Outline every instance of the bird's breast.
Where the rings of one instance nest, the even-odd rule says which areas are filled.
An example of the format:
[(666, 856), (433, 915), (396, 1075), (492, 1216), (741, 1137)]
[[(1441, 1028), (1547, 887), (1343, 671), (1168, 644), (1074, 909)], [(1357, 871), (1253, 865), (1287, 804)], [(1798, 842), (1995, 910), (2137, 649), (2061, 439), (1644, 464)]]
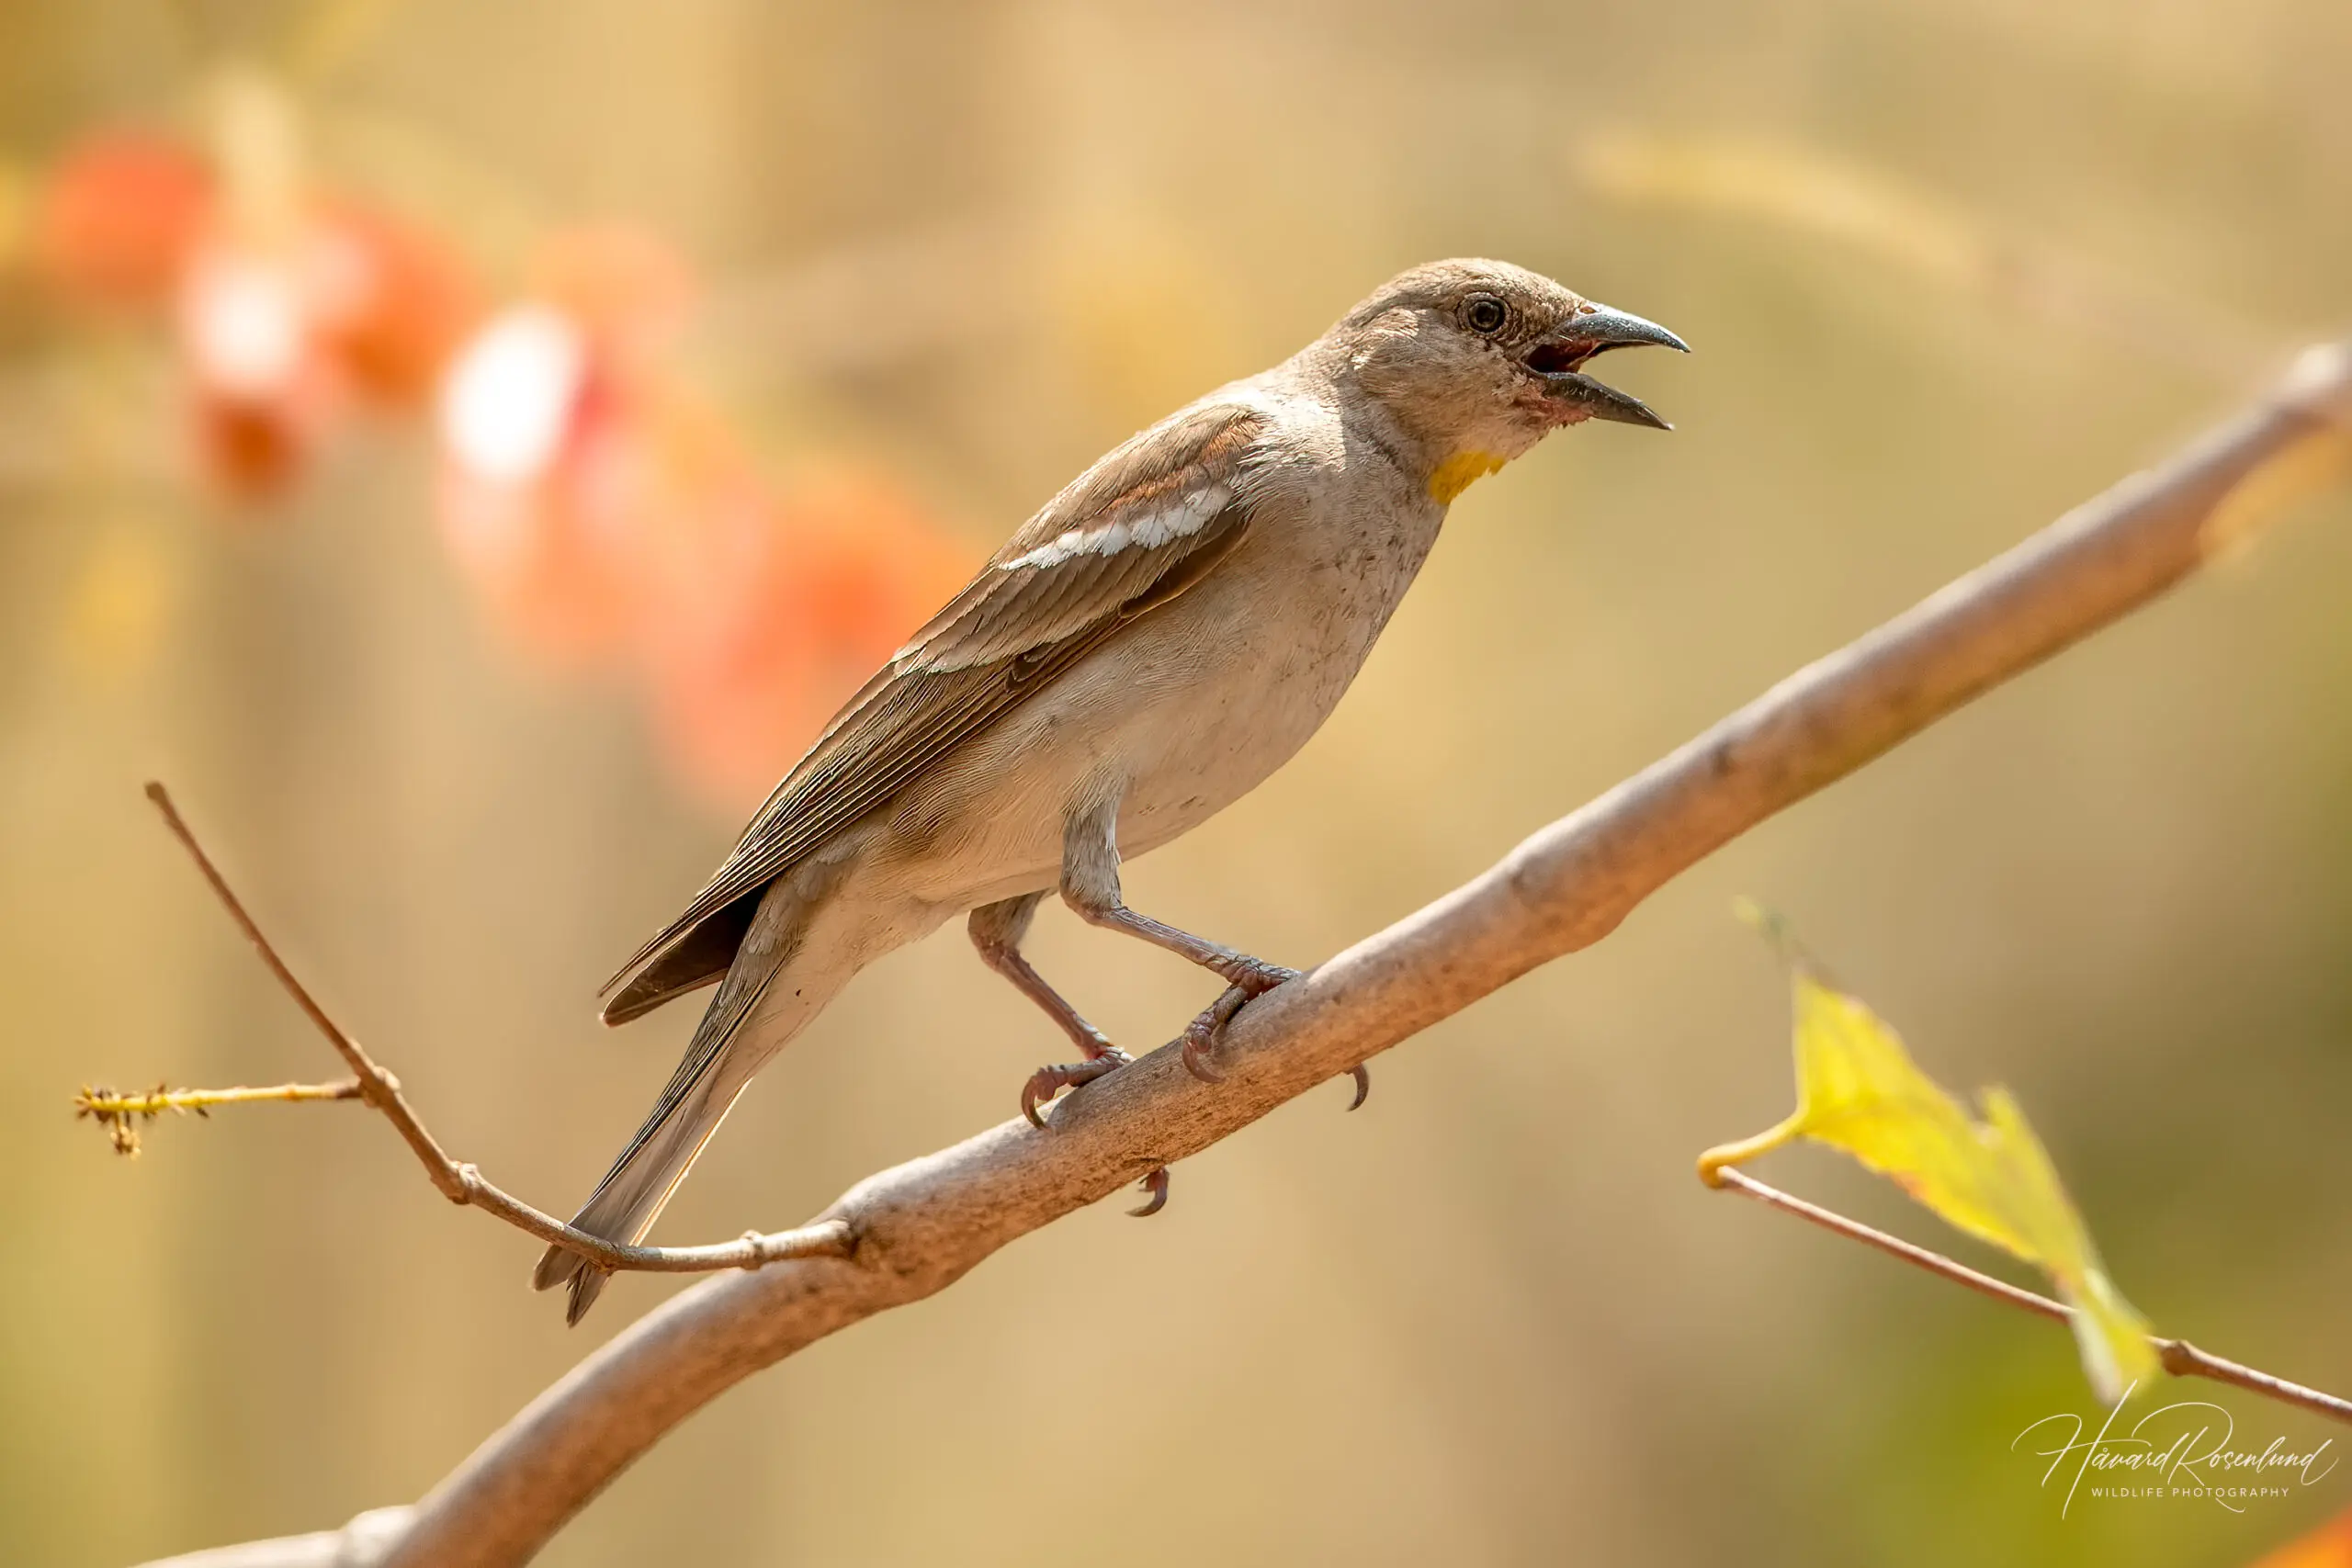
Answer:
[(1316, 508), (1260, 522), (1227, 566), (1163, 611), (1165, 624), (1138, 628), (1142, 658), (1169, 671), (1134, 722), (1121, 837), (1134, 853), (1183, 832), (1250, 791), (1296, 753), (1335, 709), (1412, 581), (1434, 540), (1442, 513), (1432, 505), (1389, 502), (1339, 515), (1316, 515)]
[(922, 897), (954, 908), (1055, 883), (1065, 818), (1108, 788), (1119, 794), (1121, 850), (1136, 855), (1181, 835), (1255, 788), (1305, 745), (1339, 703), (1434, 542), (1442, 509), (1419, 494), (1357, 497), (1339, 486), (1318, 502), (1263, 507), (1241, 545), (1194, 587), (1149, 613), (938, 766), (901, 801), (896, 814)]

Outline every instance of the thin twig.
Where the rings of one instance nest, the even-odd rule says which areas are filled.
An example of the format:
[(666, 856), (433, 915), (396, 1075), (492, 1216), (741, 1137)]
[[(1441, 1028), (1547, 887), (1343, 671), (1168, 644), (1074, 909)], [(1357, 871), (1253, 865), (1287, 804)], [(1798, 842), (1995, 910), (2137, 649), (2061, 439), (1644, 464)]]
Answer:
[(362, 1096), (357, 1080), (344, 1080), (328, 1084), (285, 1084), (257, 1088), (241, 1086), (218, 1089), (171, 1089), (164, 1083), (143, 1094), (122, 1094), (105, 1088), (85, 1085), (74, 1099), (76, 1118), (92, 1118), (106, 1131), (118, 1153), (135, 1157), (141, 1147), (138, 1121), (153, 1119), (165, 1111), (206, 1117), (212, 1106), (267, 1102), (307, 1102), (354, 1100)]
[[(1715, 1168), (1703, 1178), (1709, 1186), (1736, 1191), (2024, 1311), (2071, 1325), (2075, 1310), (2064, 1303), (1972, 1269), (1951, 1258), (1781, 1190), (1727, 1166)], [(2352, 1402), (2211, 1354), (2184, 1340), (2150, 1337), (2164, 1370), (2176, 1376), (2195, 1376), (2222, 1382), (2351, 1425)]]
[(74, 1097), (77, 1114), (105, 1119), (122, 1116), (153, 1117), (164, 1111), (194, 1111), (200, 1115), (214, 1106), (271, 1102), (312, 1102), (346, 1100), (363, 1098), (358, 1081), (347, 1079), (323, 1084), (289, 1083), (272, 1086), (177, 1089), (160, 1087), (144, 1094), (122, 1094), (107, 1089), (86, 1087)]
[(2229, 1384), (2272, 1399), (2303, 1407), (2342, 1422), (2352, 1423), (2352, 1402), (2314, 1390), (2207, 1352), (2184, 1339), (2151, 1338), (2165, 1371), (2177, 1376), (2196, 1376)]
[(775, 1233), (749, 1232), (734, 1242), (680, 1247), (640, 1247), (616, 1243), (568, 1225), (491, 1184), (473, 1165), (452, 1160), (422, 1122), (402, 1095), (398, 1081), (337, 1025), (290, 971), (189, 828), (162, 783), (150, 782), (145, 790), (171, 831), (191, 856), (216, 897), (274, 976), (356, 1075), (352, 1092), (389, 1119), (415, 1153), (435, 1188), (453, 1202), (482, 1209), (545, 1242), (563, 1247), (606, 1269), (659, 1272), (700, 1272), (756, 1268), (790, 1258), (849, 1256), (855, 1247), (851, 1226), (841, 1219), (824, 1219), (798, 1229)]

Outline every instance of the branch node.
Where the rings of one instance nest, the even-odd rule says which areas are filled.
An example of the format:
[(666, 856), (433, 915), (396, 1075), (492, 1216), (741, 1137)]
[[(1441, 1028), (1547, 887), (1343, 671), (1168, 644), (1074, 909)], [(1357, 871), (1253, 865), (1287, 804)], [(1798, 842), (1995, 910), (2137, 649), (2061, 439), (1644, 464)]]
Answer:
[(119, 1151), (137, 1153), (136, 1117), (151, 1118), (164, 1109), (203, 1111), (206, 1105), (260, 1100), (358, 1099), (385, 1116), (409, 1145), (435, 1189), (455, 1206), (478, 1206), (539, 1240), (568, 1247), (603, 1269), (707, 1271), (827, 1253), (846, 1256), (854, 1242), (839, 1220), (768, 1238), (749, 1231), (749, 1248), (734, 1244), (672, 1249), (631, 1247), (575, 1230), (506, 1193), (484, 1178), (475, 1165), (450, 1157), (403, 1099), (397, 1077), (376, 1062), (323, 1009), (296, 977), (243, 904), (159, 782), (149, 782), (145, 793), (263, 964), (354, 1073), (354, 1080), (329, 1086), (284, 1086), (270, 1089), (169, 1091), (162, 1084), (147, 1096), (120, 1096), (86, 1087), (76, 1101), (77, 1114), (95, 1117), (106, 1126)]
[(470, 1162), (458, 1162), (450, 1168), (453, 1181), (445, 1193), (455, 1205), (465, 1206), (478, 1202), (487, 1184), (476, 1165)]

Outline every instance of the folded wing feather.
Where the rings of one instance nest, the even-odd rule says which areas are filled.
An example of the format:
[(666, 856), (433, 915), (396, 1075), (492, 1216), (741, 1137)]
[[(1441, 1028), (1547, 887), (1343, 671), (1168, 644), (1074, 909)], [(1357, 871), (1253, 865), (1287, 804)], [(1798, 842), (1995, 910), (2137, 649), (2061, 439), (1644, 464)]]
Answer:
[(1035, 515), (977, 576), (850, 701), (757, 813), (733, 852), (681, 915), (637, 953), (606, 985), (605, 1022), (622, 1023), (725, 974), (765, 886), (840, 831), (886, 803), (929, 765), (1040, 692), (1131, 620), (1198, 581), (1238, 543), (1248, 525), (1244, 460), (1263, 428), (1263, 416), (1239, 404), (1207, 404), (1181, 412), (1114, 450)]

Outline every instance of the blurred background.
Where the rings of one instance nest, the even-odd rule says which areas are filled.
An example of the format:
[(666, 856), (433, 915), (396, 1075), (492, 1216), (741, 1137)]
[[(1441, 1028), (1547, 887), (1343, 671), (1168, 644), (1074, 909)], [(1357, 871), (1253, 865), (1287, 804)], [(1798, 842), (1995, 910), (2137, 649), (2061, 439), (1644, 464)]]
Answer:
[[(1675, 0), (1668, 5), (866, 5), (84, 0), (0, 8), (0, 1561), (92, 1566), (313, 1528), (420, 1494), (540, 1388), (679, 1283), (628, 1277), (578, 1332), (525, 1282), (537, 1246), (437, 1199), (390, 1129), (351, 1106), (268, 1107), (153, 1125), (135, 1161), (69, 1112), (74, 1089), (331, 1078), (336, 1065), (227, 925), (138, 792), (161, 776), (329, 1009), (390, 1064), (443, 1140), (520, 1195), (568, 1213), (671, 1071), (696, 1007), (602, 1031), (595, 986), (694, 890), (834, 704), (1035, 505), (1133, 427), (1288, 354), (1395, 270), (1446, 254), (1506, 256), (1683, 333), (1696, 355), (1611, 361), (1679, 431), (1575, 430), (1472, 491), (1351, 698), (1295, 764), (1209, 827), (1130, 869), (1136, 906), (1272, 958), (1309, 964), (1408, 912), (1745, 699), (2172, 446), (2352, 320), (2352, 12), (2335, 0)], [(1697, 1184), (1695, 1152), (1774, 1122), (1792, 1103), (1783, 979), (1729, 900), (1773, 904), (1951, 1086), (2011, 1085), (2054, 1152), (2124, 1292), (2164, 1330), (2325, 1389), (2351, 1388), (2352, 503), (2309, 503), (2245, 556), (1746, 839), (1658, 896), (1617, 934), (1382, 1058), (1363, 1112), (1335, 1085), (1177, 1170), (1170, 1211), (1145, 1225), (1106, 1204), (1013, 1247), (941, 1298), (865, 1325), (747, 1383), (662, 1445), (568, 1529), (545, 1561), (886, 1563), (2244, 1563), (2352, 1502), (2352, 1471), (2240, 1515), (2187, 1501), (2073, 1509), (2008, 1445), (2034, 1419), (2091, 1405), (2066, 1335)], [(799, 1220), (859, 1177), (999, 1122), (1060, 1039), (949, 930), (865, 976), (747, 1097), (658, 1235), (701, 1241)], [(1215, 988), (1187, 966), (1046, 910), (1032, 952), (1116, 1039), (1158, 1044)], [(1940, 1246), (1936, 1223), (1826, 1154), (1792, 1150), (1758, 1174)], [(2317, 1421), (2223, 1392), (2243, 1438), (2315, 1445)]]

